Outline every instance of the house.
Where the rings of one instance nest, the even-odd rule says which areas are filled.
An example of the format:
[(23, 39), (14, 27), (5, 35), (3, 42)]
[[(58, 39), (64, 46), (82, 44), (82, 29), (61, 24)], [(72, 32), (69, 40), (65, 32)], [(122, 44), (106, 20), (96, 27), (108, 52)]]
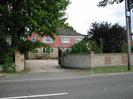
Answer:
[(39, 40), (39, 41), (47, 44), (51, 47), (43, 48), (38, 48), (33, 51), (35, 52), (29, 52), (29, 59), (34, 59), (38, 58), (40, 59), (49, 58), (47, 57), (52, 58), (57, 58), (58, 56), (58, 48), (62, 48), (66, 51), (70, 51), (71, 47), (75, 44), (81, 41), (84, 37), (85, 36), (81, 34), (76, 32), (77, 31), (66, 29), (58, 29), (58, 35), (55, 35), (54, 38), (56, 39), (53, 39), (53, 38), (49, 36), (45, 36), (41, 37), (36, 34), (37, 33), (31, 33), (33, 34), (29, 37), (27, 38), (29, 39), (34, 42), (34, 41)]

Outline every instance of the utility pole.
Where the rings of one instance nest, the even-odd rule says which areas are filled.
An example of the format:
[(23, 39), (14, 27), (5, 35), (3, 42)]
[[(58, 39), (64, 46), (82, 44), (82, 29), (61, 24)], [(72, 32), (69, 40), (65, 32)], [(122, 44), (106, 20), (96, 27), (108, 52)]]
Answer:
[(100, 42), (101, 48), (101, 53), (103, 53), (103, 42), (102, 38), (100, 38)]
[(125, 0), (125, 10), (126, 24), (127, 36), (128, 50), (128, 69), (130, 72), (131, 68), (131, 36), (130, 38), (131, 30), (131, 15), (130, 11), (129, 0)]

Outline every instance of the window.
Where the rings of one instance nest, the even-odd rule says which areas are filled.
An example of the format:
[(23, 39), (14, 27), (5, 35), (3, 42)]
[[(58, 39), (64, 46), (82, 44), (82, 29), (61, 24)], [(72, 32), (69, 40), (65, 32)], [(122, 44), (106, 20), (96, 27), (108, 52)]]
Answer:
[(70, 41), (69, 37), (61, 37), (61, 42), (64, 43), (70, 43)]
[(36, 37), (32, 37), (32, 42), (35, 42), (36, 41)]
[(44, 42), (47, 43), (53, 43), (53, 38), (49, 37), (45, 37), (47, 38), (44, 38)]
[(32, 50), (32, 53), (38, 53), (38, 51), (39, 50), (36, 49)]
[(83, 39), (79, 38), (75, 40), (75, 43), (77, 43), (81, 41)]
[(47, 47), (49, 48), (44, 48), (43, 51), (43, 53), (53, 53), (53, 48), (51, 48)]

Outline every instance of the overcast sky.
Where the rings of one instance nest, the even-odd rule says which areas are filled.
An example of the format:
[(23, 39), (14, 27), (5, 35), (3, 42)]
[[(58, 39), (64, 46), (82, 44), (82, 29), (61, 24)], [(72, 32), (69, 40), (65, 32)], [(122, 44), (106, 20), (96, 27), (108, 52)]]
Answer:
[(99, 22), (101, 22), (106, 21), (113, 24), (114, 23), (119, 23), (121, 25), (125, 26), (125, 13), (124, 6), (125, 8), (124, 2), (120, 4), (111, 5), (110, 7), (110, 5), (104, 8), (98, 7), (97, 6), (98, 2), (102, 0), (70, 0), (71, 2), (71, 3), (68, 7), (67, 11), (66, 11), (68, 19), (67, 21), (71, 27), (72, 25), (76, 31), (83, 34), (87, 34), (87, 32), (89, 29), (91, 25), (91, 23), (96, 22), (94, 21)]

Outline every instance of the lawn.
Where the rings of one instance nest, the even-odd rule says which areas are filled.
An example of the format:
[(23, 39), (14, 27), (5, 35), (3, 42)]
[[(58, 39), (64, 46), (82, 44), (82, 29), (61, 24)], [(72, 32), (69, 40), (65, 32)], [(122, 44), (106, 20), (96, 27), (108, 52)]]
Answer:
[(91, 69), (91, 73), (93, 74), (97, 74), (108, 73), (113, 73), (126, 72), (133, 72), (133, 66), (132, 66), (130, 71), (128, 71), (127, 66), (111, 66), (109, 67), (95, 67)]

